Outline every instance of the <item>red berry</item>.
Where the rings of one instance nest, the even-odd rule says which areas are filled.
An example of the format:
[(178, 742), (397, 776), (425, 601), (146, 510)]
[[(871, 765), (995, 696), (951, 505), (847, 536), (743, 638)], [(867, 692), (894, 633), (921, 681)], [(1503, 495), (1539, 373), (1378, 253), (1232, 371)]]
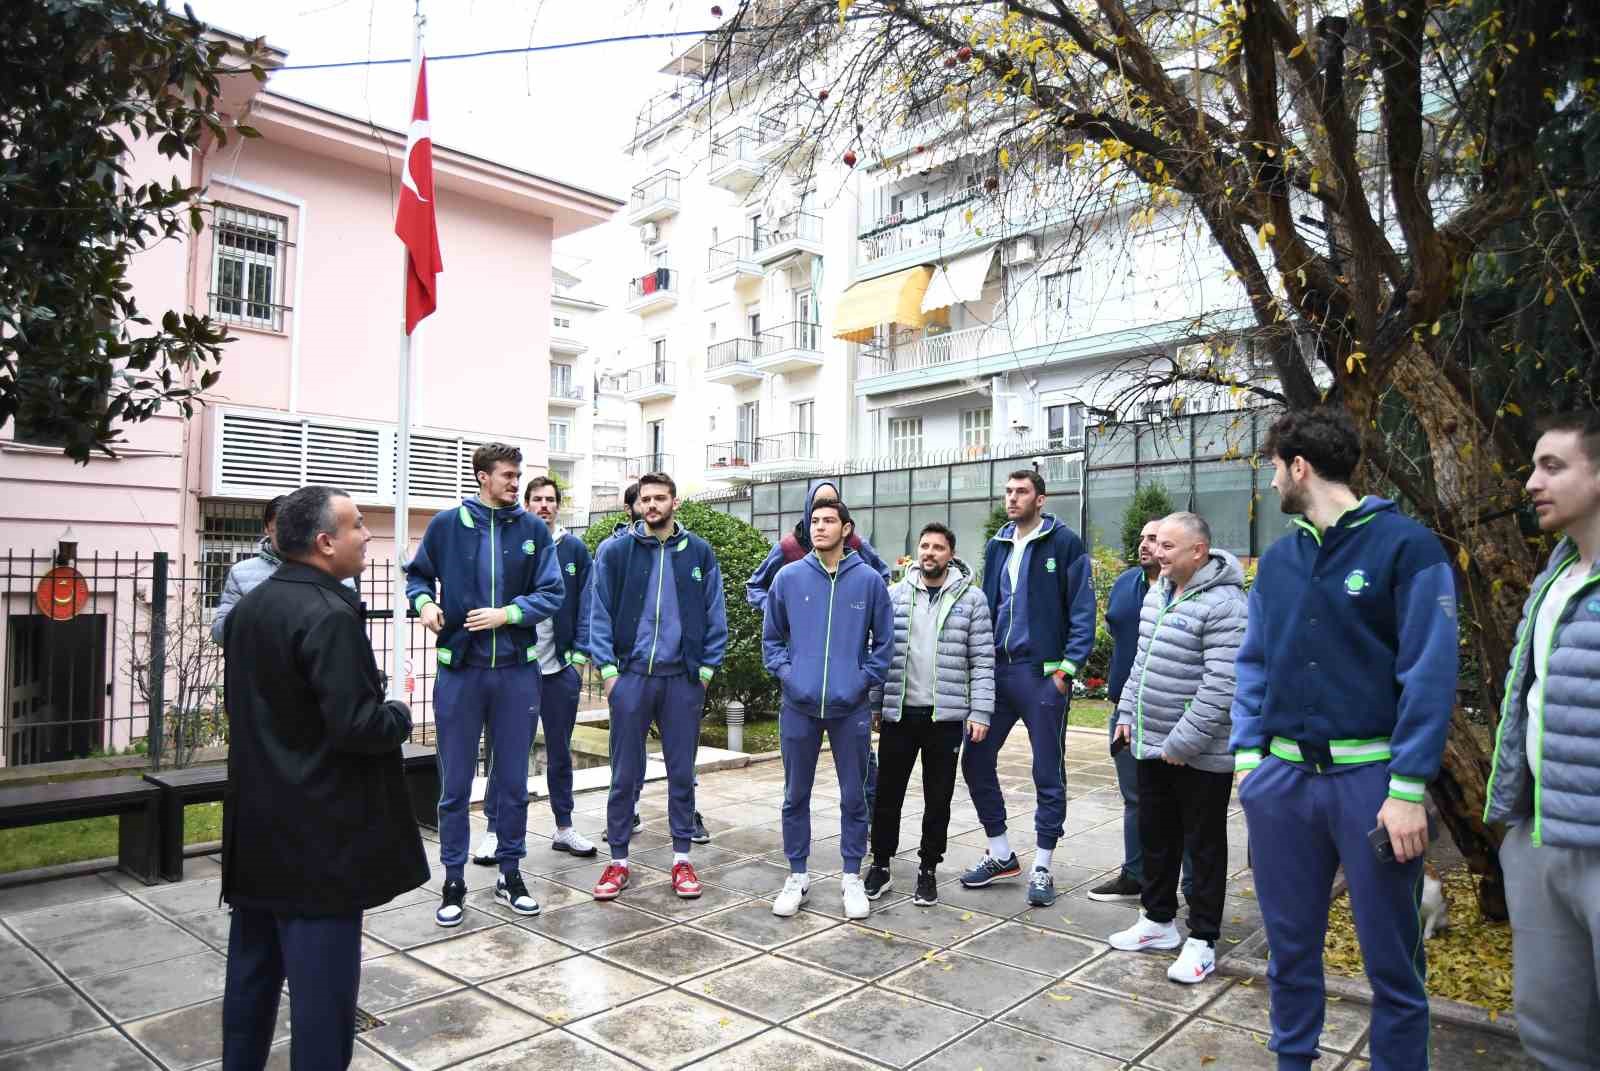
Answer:
[(961, 46), (958, 50), (956, 55), (959, 61), (965, 62), (971, 59), (972, 55), (972, 49), (967, 46)]
[(852, 151), (847, 150), (843, 156), (843, 162), (849, 167), (854, 167), (857, 161), (856, 154)]
[(819, 91), (817, 98), (819, 102), (826, 101), (829, 96), (829, 90), (825, 88)]
[(714, 5), (711, 9), (711, 16), (718, 18), (722, 17), (723, 12), (721, 7)]
[(944, 66), (948, 69), (954, 68), (957, 64), (957, 61), (953, 55), (945, 59)]
[(917, 145), (914, 149), (914, 154), (919, 154), (925, 151), (925, 146), (921, 145)]

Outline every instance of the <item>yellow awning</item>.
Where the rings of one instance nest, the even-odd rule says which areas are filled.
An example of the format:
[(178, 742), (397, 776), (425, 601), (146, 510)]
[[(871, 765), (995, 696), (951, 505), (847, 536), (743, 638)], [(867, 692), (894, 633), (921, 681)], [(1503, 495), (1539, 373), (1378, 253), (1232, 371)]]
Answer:
[(857, 283), (843, 294), (834, 317), (834, 337), (859, 342), (869, 340), (879, 324), (892, 324), (919, 329), (930, 323), (948, 323), (948, 309), (941, 309), (927, 315), (921, 311), (922, 300), (933, 274), (933, 267), (920, 266)]

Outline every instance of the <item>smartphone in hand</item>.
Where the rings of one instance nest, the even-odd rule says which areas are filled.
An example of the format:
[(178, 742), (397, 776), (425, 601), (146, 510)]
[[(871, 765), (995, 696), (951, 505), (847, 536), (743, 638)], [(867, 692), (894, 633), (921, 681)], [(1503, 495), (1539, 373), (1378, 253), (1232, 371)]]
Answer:
[(1129, 741), (1125, 736), (1119, 735), (1115, 735), (1111, 741), (1110, 746), (1110, 754), (1113, 759), (1127, 748)]
[(1368, 838), (1378, 859), (1385, 862), (1395, 862), (1395, 856), (1388, 830), (1381, 824), (1369, 832)]

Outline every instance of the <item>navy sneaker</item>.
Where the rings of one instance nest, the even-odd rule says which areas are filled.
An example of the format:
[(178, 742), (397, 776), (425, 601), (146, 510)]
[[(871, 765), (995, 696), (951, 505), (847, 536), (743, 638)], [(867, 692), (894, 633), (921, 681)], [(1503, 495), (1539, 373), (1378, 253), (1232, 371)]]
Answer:
[(537, 916), (541, 909), (540, 904), (528, 891), (520, 872), (513, 872), (509, 874), (503, 874), (498, 879), (494, 896), (495, 900), (507, 906), (515, 913), (526, 916)]
[(464, 901), (467, 890), (464, 880), (446, 880), (443, 887), (441, 905), (436, 909), (435, 920), (438, 926), (448, 928), (459, 926), (464, 917)]
[(1056, 894), (1051, 873), (1043, 867), (1035, 867), (1031, 873), (1027, 895), (1027, 903), (1032, 907), (1049, 907), (1056, 901)]
[(1014, 878), (1020, 876), (1021, 872), (1020, 864), (1014, 851), (1007, 860), (998, 860), (987, 854), (973, 868), (962, 874), (960, 881), (965, 888), (983, 888), (998, 880)]
[(693, 816), (694, 822), (694, 830), (690, 840), (695, 844), (707, 844), (711, 842), (711, 836), (704, 824), (703, 818), (699, 811), (695, 811)]
[(876, 900), (893, 885), (889, 868), (875, 865), (868, 868), (864, 881), (864, 887), (866, 895), (869, 900)]
[(935, 872), (930, 870), (919, 870), (917, 875), (913, 900), (914, 905), (921, 906), (929, 906), (937, 904), (939, 900), (936, 876)]

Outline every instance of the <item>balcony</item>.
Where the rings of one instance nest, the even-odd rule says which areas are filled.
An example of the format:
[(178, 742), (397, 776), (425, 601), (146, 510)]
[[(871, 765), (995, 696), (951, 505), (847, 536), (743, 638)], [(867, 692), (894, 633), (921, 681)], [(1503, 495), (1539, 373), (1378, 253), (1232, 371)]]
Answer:
[[(547, 450), (548, 461), (562, 461), (573, 462), (584, 459), (585, 455), (574, 448), (574, 444), (569, 437), (558, 440), (552, 440)], [(564, 472), (564, 475), (571, 475)]]
[(623, 311), (641, 315), (673, 307), (677, 304), (680, 284), (678, 274), (668, 268), (655, 269), (628, 282)]
[(747, 193), (757, 185), (765, 171), (765, 166), (759, 157), (759, 143), (756, 129), (748, 127), (741, 127), (725, 132), (712, 140), (707, 181), (711, 185), (741, 196)]
[(662, 361), (637, 367), (628, 371), (624, 378), (624, 399), (629, 402), (641, 402), (670, 398), (676, 396), (675, 371), (673, 364)]
[(627, 458), (624, 466), (626, 479), (631, 482), (648, 473), (662, 472), (670, 474), (674, 466), (674, 455), (670, 453), (654, 452)]
[(587, 393), (581, 385), (564, 384), (552, 386), (548, 403), (551, 408), (560, 408), (575, 409), (579, 407), (585, 402)]
[(1002, 352), (1008, 344), (1005, 331), (985, 325), (922, 338), (897, 346), (886, 352), (863, 352), (859, 355), (857, 376), (865, 393), (870, 394), (903, 388), (906, 384), (883, 382), (875, 391), (873, 382), (901, 372), (919, 371), (918, 383), (931, 383), (942, 379), (973, 375), (973, 368), (965, 363), (990, 353)]
[(763, 474), (779, 470), (804, 469), (815, 466), (821, 459), (822, 444), (820, 435), (806, 432), (789, 432), (758, 439), (756, 446), (755, 469)]
[(667, 170), (658, 173), (636, 184), (631, 190), (626, 223), (631, 226), (667, 219), (677, 214), (681, 207), (681, 177), (677, 171)]
[(762, 354), (763, 343), (762, 339), (746, 338), (736, 338), (708, 345), (704, 379), (708, 382), (737, 386), (761, 381), (763, 376), (754, 363)]
[(753, 478), (752, 465), (757, 455), (757, 442), (737, 440), (735, 441), (709, 444), (706, 448), (706, 468), (704, 476), (709, 481), (727, 482), (732, 481), (748, 481)]
[(877, 274), (879, 261), (911, 264), (935, 248), (942, 256), (949, 257), (992, 240), (992, 234), (1002, 223), (998, 202), (983, 196), (976, 186), (967, 186), (951, 196), (915, 212), (907, 210), (885, 216), (860, 232), (857, 245), (857, 277), (861, 277), (862, 269), (871, 268), (866, 274)]
[(593, 443), (591, 453), (595, 458), (623, 458), (627, 456), (627, 447), (625, 441), (615, 440), (598, 440)]
[(732, 278), (736, 284), (759, 281), (765, 276), (761, 263), (757, 260), (754, 239), (746, 234), (719, 242), (708, 250), (707, 283), (713, 283)]
[(753, 362), (754, 368), (762, 372), (779, 373), (796, 372), (819, 367), (823, 360), (820, 324), (796, 321), (780, 325), (771, 331), (763, 333), (761, 347)]
[(801, 253), (816, 256), (822, 256), (822, 219), (812, 214), (795, 211), (781, 216), (761, 235), (756, 248), (756, 258), (764, 267), (791, 255)]
[(588, 351), (588, 344), (582, 340), (574, 337), (553, 334), (549, 339), (548, 348), (553, 353), (570, 356), (578, 356)]
[(771, 162), (799, 144), (803, 136), (802, 127), (779, 112), (773, 112), (761, 116), (756, 123), (757, 154), (761, 160)]

